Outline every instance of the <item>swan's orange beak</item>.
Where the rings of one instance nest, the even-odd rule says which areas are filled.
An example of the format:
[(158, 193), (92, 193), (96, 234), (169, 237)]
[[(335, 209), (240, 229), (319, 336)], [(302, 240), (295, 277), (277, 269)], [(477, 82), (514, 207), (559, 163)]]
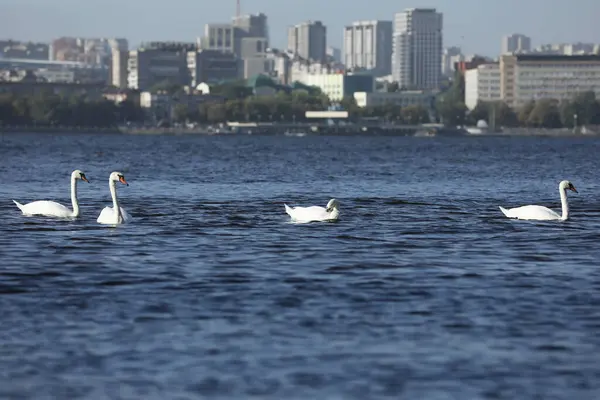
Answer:
[(572, 184), (569, 188), (569, 190), (571, 190), (576, 193), (578, 193), (578, 192), (574, 186)]
[(90, 183), (88, 179), (87, 179), (85, 175), (82, 175), (81, 178), (82, 180), (87, 182)]
[(124, 184), (128, 186), (128, 184), (124, 178), (124, 177), (121, 176), (119, 179), (120, 183)]

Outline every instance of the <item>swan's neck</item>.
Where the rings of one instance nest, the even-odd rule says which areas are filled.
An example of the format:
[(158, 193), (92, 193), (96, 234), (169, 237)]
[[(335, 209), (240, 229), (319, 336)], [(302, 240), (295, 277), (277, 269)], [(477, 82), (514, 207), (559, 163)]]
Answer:
[(569, 216), (569, 207), (567, 198), (566, 189), (560, 188), (560, 194), (562, 209), (562, 213), (561, 220), (567, 220)]
[(337, 207), (335, 207), (330, 213), (330, 218), (332, 219), (336, 219), (338, 218), (340, 213)]
[(73, 211), (72, 212), (72, 216), (74, 217), (78, 217), (80, 212), (77, 195), (77, 179), (73, 177), (71, 180), (71, 198)]
[(120, 210), (117, 197), (116, 190), (116, 185), (114, 181), (110, 180), (109, 183), (110, 190), (113, 202), (113, 206), (115, 218), (115, 223), (119, 223), (120, 217)]

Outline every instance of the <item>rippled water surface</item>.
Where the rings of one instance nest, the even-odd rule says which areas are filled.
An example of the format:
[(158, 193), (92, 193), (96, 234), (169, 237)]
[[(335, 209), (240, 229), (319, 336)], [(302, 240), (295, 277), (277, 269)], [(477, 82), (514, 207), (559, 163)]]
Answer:
[[(0, 352), (0, 398), (117, 399), (259, 398), (264, 399), (600, 399), (600, 143), (599, 139), (515, 138), (295, 137), (222, 137), (4, 134), (0, 139)], [(82, 217), (74, 222), (23, 216), (12, 202), (52, 199), (69, 205), (69, 174), (77, 168), (84, 170), (92, 184), (79, 183)], [(569, 178), (580, 192), (569, 195), (572, 217), (566, 222), (508, 221), (497, 208), (539, 203), (560, 211), (558, 181)], [(133, 223), (112, 228), (95, 223), (100, 210), (110, 204), (107, 177), (114, 169), (124, 173), (131, 186), (118, 188), (121, 204), (134, 218)], [(341, 219), (335, 223), (291, 224), (282, 205), (325, 205), (332, 196), (341, 202)]]

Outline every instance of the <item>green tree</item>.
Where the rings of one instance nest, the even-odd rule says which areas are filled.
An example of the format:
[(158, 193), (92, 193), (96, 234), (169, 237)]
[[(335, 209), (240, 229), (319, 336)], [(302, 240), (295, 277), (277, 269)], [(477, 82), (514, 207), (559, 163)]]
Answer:
[(181, 84), (167, 79), (157, 83), (149, 88), (149, 91), (153, 93), (160, 92), (165, 92), (168, 94), (173, 95), (183, 90), (183, 86)]
[(429, 123), (430, 120), (428, 111), (423, 107), (419, 105), (411, 105), (406, 107), (401, 110), (401, 114), (403, 122), (410, 125), (416, 125), (425, 123)]
[(390, 93), (399, 91), (399, 86), (398, 82), (395, 81), (388, 84), (387, 88), (387, 92), (391, 92)]
[(529, 126), (530, 116), (532, 112), (536, 106), (536, 102), (533, 100), (531, 100), (521, 107), (518, 112), (518, 120), (520, 125), (523, 126)]
[(179, 122), (181, 123), (185, 122), (189, 119), (190, 113), (190, 111), (187, 104), (181, 103), (177, 103), (173, 108), (173, 118), (175, 122)]
[(551, 99), (540, 99), (535, 105), (529, 116), (528, 121), (527, 121), (530, 126), (546, 128), (558, 128), (562, 127), (559, 108), (558, 105), (558, 101)]
[(466, 114), (468, 110), (464, 102), (460, 101), (446, 101), (443, 97), (437, 104), (437, 111), (443, 123), (447, 126), (453, 126), (464, 125), (466, 120)]
[(478, 102), (475, 107), (469, 112), (468, 117), (468, 123), (475, 125), (479, 120), (483, 120), (487, 121), (489, 117), (489, 105), (487, 102), (479, 101)]
[(450, 126), (462, 125), (465, 124), (467, 108), (464, 103), (465, 95), (465, 82), (464, 77), (461, 73), (457, 71), (450, 87), (436, 99), (436, 110), (439, 117), (445, 125)]
[(586, 91), (575, 96), (572, 102), (574, 107), (574, 111), (577, 116), (577, 121), (578, 125), (591, 125), (600, 124), (600, 105), (596, 98), (595, 92), (591, 91)]
[(139, 122), (143, 121), (145, 116), (143, 110), (137, 102), (137, 104), (129, 98), (118, 104), (117, 108), (118, 120), (121, 122)]

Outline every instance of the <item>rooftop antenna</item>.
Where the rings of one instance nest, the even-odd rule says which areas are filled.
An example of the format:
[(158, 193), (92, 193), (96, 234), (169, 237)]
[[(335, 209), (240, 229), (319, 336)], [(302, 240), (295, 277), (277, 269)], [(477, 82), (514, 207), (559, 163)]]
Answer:
[(239, 18), (241, 14), (241, 9), (240, 0), (237, 0), (236, 5), (236, 17)]

